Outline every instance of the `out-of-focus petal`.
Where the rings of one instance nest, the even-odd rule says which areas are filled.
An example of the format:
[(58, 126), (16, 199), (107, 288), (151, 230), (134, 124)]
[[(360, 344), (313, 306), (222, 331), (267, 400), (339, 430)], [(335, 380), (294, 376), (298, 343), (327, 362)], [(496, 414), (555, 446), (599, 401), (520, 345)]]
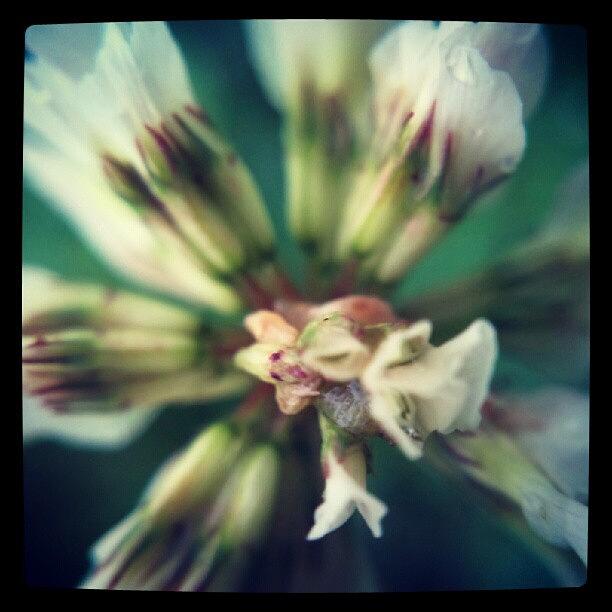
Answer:
[(41, 440), (52, 440), (77, 446), (100, 448), (115, 450), (127, 445), (148, 427), (159, 413), (159, 409), (147, 409), (127, 411), (122, 413), (106, 414), (94, 414), (62, 415), (56, 414), (44, 408), (34, 398), (23, 396), (23, 440), (25, 445)]
[(247, 377), (229, 367), (222, 354), (223, 339), (197, 316), (181, 308), (129, 293), (89, 284), (66, 281), (41, 270), (25, 268), (24, 272), (22, 326), (23, 387), (26, 392), (40, 400), (47, 409), (62, 412), (119, 412), (128, 408), (140, 410), (175, 402), (202, 402), (242, 392), (249, 384)]
[(255, 184), (243, 163), (212, 127), (204, 111), (196, 105), (179, 48), (163, 22), (144, 22), (131, 24), (105, 24), (92, 28), (91, 36), (100, 42), (90, 61), (78, 74), (65, 67), (71, 55), (67, 48), (73, 39), (78, 46), (88, 30), (86, 26), (36, 26), (27, 32), (33, 42), (25, 64), (24, 115), (24, 168), (33, 185), (69, 218), (100, 255), (128, 277), (199, 305), (206, 305), (226, 313), (241, 310), (239, 295), (218, 275), (232, 276), (248, 259), (250, 264), (269, 256), (274, 246), (273, 230)]
[(254, 64), (260, 75), (261, 80), (271, 101), (281, 109), (296, 103), (302, 84), (311, 84), (320, 93), (351, 97), (363, 94), (367, 81), (365, 58), (374, 40), (387, 26), (387, 22), (366, 20), (303, 19), (253, 19), (245, 24)]
[(541, 25), (526, 23), (506, 23), (484, 22), (462, 24), (455, 22), (449, 36), (450, 40), (460, 40), (468, 43), (477, 49), (492, 68), (506, 72), (510, 75), (520, 95), (523, 105), (523, 115), (527, 118), (535, 108), (545, 89), (548, 64), (548, 52), (545, 35)]
[(575, 499), (588, 500), (589, 456), (589, 398), (566, 388), (552, 387), (543, 389), (529, 395), (513, 396), (502, 396), (500, 410), (512, 417), (515, 413), (535, 420), (537, 425), (533, 427), (517, 427), (513, 435), (524, 450), (548, 475), (565, 494)]

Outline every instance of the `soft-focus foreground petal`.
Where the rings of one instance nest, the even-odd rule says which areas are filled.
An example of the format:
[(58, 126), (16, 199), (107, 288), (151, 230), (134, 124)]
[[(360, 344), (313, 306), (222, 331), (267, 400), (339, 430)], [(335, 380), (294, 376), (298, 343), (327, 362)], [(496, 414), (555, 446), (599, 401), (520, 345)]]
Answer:
[(496, 332), (488, 321), (477, 320), (462, 333), (438, 348), (428, 344), (432, 325), (426, 320), (390, 334), (382, 341), (373, 358), (362, 374), (361, 381), (371, 397), (370, 415), (408, 457), (413, 459), (421, 456), (424, 439), (435, 430), (445, 434), (458, 430), (472, 430), (478, 427), (480, 420), (480, 409), (487, 396), (497, 354)]
[(325, 485), (322, 504), (315, 510), (314, 524), (307, 537), (308, 540), (316, 540), (335, 530), (344, 524), (357, 509), (376, 538), (382, 534), (381, 520), (387, 512), (387, 506), (366, 491), (366, 479), (367, 465), (364, 445), (358, 442), (353, 444), (325, 417), (321, 415), (320, 420), (323, 438), (321, 458)]
[(366, 56), (375, 40), (387, 26), (387, 22), (367, 20), (307, 19), (253, 19), (245, 24), (254, 64), (270, 99), (278, 108), (291, 110), (298, 106), (305, 87), (310, 85), (319, 96), (344, 96), (347, 102), (354, 103), (365, 94), (368, 82)]
[(269, 98), (284, 113), (285, 145), (285, 163), (287, 186), (287, 219), (291, 231), (317, 265), (328, 264), (333, 258), (339, 210), (350, 184), (352, 166), (362, 150), (367, 121), (367, 54), (378, 35), (388, 26), (387, 22), (368, 20), (340, 20), (328, 19), (288, 20), (250, 20), (246, 25), (253, 60)]
[(499, 427), (507, 429), (526, 454), (544, 470), (549, 477), (562, 492), (571, 497), (583, 501), (588, 501), (589, 455), (589, 398), (564, 387), (548, 387), (527, 395), (504, 395), (491, 402), (489, 411), (484, 414)]
[(410, 319), (426, 316), (431, 318), (437, 331), (447, 335), (455, 333), (476, 316), (485, 316), (496, 326), (502, 351), (516, 356), (547, 376), (551, 381), (583, 384), (588, 379), (590, 336), (590, 271), (588, 163), (584, 163), (570, 173), (560, 187), (548, 221), (530, 241), (517, 247), (480, 273), (442, 289), (419, 296), (399, 310), (400, 314)]
[(550, 388), (531, 395), (494, 398), (486, 408), (483, 428), (474, 436), (451, 435), (444, 442), (452, 449), (454, 458), (461, 459), (456, 463), (473, 478), (508, 497), (518, 505), (529, 523), (546, 541), (558, 546), (572, 548), (586, 565), (588, 534), (588, 424), (589, 418), (588, 399), (563, 388)]
[(491, 67), (508, 73), (515, 84), (523, 104), (523, 115), (526, 119), (535, 109), (545, 89), (548, 64), (548, 49), (542, 25), (527, 23), (466, 22), (462, 25), (454, 21), (453, 26), (457, 30), (450, 33), (450, 38), (467, 40), (470, 45), (477, 49)]
[(42, 405), (57, 412), (116, 412), (131, 408), (148, 408), (176, 402), (202, 402), (235, 395), (245, 390), (249, 384), (247, 378), (215, 355), (223, 339), (198, 317), (180, 308), (129, 293), (114, 291), (90, 284), (67, 282), (41, 270), (25, 269), (23, 281), (22, 345), (23, 385), (26, 393), (39, 399)]
[(188, 448), (166, 464), (151, 483), (138, 507), (123, 521), (103, 537), (92, 549), (93, 570), (80, 587), (94, 589), (173, 590), (193, 591), (206, 588), (218, 573), (259, 542), (267, 530), (277, 489), (279, 470), (279, 454), (271, 444), (252, 445), (248, 431), (236, 423), (218, 423), (203, 431)]
[(116, 450), (128, 444), (142, 432), (155, 418), (159, 411), (154, 409), (134, 411), (134, 410), (119, 414), (89, 414), (67, 415), (55, 414), (42, 406), (33, 398), (24, 395), (22, 407), (23, 443), (27, 444), (42, 440), (53, 440), (78, 446), (101, 448)]
[[(528, 96), (532, 105), (540, 93), (534, 93), (534, 82), (541, 86), (545, 62), (535, 57), (542, 54), (543, 42), (538, 28), (525, 27), (521, 24), (467, 24), (459, 22), (408, 22), (391, 30), (373, 50), (370, 61), (374, 84), (375, 126), (371, 157), (364, 166), (347, 201), (342, 218), (338, 254), (340, 259), (359, 256), (364, 273), (385, 283), (394, 283), (455, 223), (462, 218), (479, 195), (513, 172), (522, 156), (525, 145), (522, 94)], [(533, 66), (525, 60), (533, 58)]]
[(218, 136), (202, 110), (195, 104), (181, 54), (166, 25), (160, 22), (142, 22), (131, 24), (91, 24), (91, 38), (101, 41), (95, 53), (87, 52), (92, 62), (78, 70), (70, 64), (68, 49), (87, 39), (87, 26), (32, 26), (25, 36), (30, 55), (25, 68), (24, 143), (24, 169), (33, 184), (67, 215), (99, 253), (122, 272), (139, 281), (195, 303), (210, 306), (224, 312), (237, 311), (241, 305), (238, 296), (218, 275), (235, 274), (240, 267), (269, 256), (274, 245), (271, 225), (250, 174), (231, 149)]

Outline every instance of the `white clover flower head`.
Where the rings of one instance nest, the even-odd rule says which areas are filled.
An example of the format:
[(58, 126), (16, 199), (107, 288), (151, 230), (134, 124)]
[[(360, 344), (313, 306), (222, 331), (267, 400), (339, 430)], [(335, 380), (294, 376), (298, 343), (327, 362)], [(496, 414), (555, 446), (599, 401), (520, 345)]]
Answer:
[[(587, 558), (588, 411), (583, 398), (560, 392), (500, 398), (490, 394), (499, 345), (526, 321), (550, 320), (538, 284), (544, 275), (551, 288), (568, 269), (574, 281), (589, 267), (585, 216), (563, 215), (563, 236), (556, 241), (545, 231), (519, 253), (447, 293), (403, 304), (393, 294), (404, 274), (467, 213), (477, 197), (517, 170), (526, 146), (525, 122), (542, 95), (546, 66), (545, 41), (539, 25), (409, 21), (393, 27), (374, 45), (389, 23), (363, 20), (252, 20), (246, 27), (251, 54), (267, 96), (281, 114), (287, 191), (285, 215), (290, 232), (305, 253), (306, 273), (296, 286), (282, 270), (274, 227), (252, 174), (197, 101), (179, 45), (163, 22), (33, 26), (27, 31), (24, 97), (24, 175), (134, 289), (67, 280), (40, 269), (24, 267), (22, 325), (25, 438), (45, 436), (87, 445), (123, 446), (169, 404), (198, 404), (245, 395), (237, 409), (206, 428), (162, 466), (134, 510), (92, 548), (93, 567), (82, 588), (214, 590), (234, 585), (265, 539), (274, 551), (320, 539), (341, 527), (357, 511), (377, 538), (388, 507), (367, 490), (371, 438), (383, 438), (411, 460), (441, 458), (512, 501), (545, 540)], [(575, 281), (557, 301), (583, 338), (585, 286)], [(324, 488), (316, 510), (303, 480), (319, 445)], [(522, 316), (505, 319), (495, 297), (499, 294)], [(559, 328), (549, 325), (532, 331), (537, 342)], [(320, 437), (310, 428), (317, 415)]]

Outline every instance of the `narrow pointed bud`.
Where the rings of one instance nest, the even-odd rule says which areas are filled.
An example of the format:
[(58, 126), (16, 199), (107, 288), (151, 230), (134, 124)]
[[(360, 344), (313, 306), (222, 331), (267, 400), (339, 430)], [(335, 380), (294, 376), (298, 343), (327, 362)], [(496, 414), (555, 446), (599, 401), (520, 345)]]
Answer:
[(287, 216), (291, 233), (320, 263), (332, 261), (340, 205), (346, 196), (353, 164), (361, 148), (366, 115), (367, 68), (366, 55), (376, 37), (387, 27), (388, 23), (366, 20), (253, 20), (247, 24), (253, 59), (271, 101), (285, 113), (285, 168), (288, 187)]
[(292, 326), (288, 324), (282, 316), (272, 311), (261, 310), (247, 316), (244, 321), (244, 326), (254, 337), (259, 342), (277, 344), (287, 346), (294, 344), (298, 336), (298, 331)]
[(154, 196), (149, 189), (146, 183), (134, 166), (127, 162), (123, 162), (109, 154), (102, 155), (102, 165), (104, 173), (112, 188), (118, 196), (125, 200), (137, 208), (145, 208), (150, 206)]
[(265, 382), (274, 383), (275, 380), (270, 371), (270, 365), (276, 361), (275, 355), (283, 350), (282, 345), (275, 344), (256, 343), (248, 347), (239, 350), (234, 357), (234, 364), (239, 368)]
[(411, 216), (404, 224), (400, 233), (393, 241), (390, 248), (380, 262), (375, 273), (378, 280), (384, 283), (390, 283), (401, 279), (405, 272), (420, 259), (423, 254), (427, 252), (432, 245), (436, 243), (448, 228), (450, 224), (439, 218), (435, 211), (429, 207), (422, 207)]
[(269, 527), (269, 522), (274, 511), (274, 504), (278, 489), (281, 463), (278, 451), (274, 446), (269, 444), (257, 447), (248, 454), (236, 468), (235, 473), (236, 482), (234, 492), (224, 512), (224, 518), (220, 528), (221, 537), (225, 547), (235, 548), (260, 542), (266, 534)]
[(41, 401), (44, 406), (59, 412), (119, 411), (129, 407), (148, 408), (178, 401), (199, 401), (238, 393), (248, 385), (248, 379), (213, 356), (213, 350), (221, 341), (200, 318), (183, 309), (126, 292), (113, 291), (100, 286), (69, 282), (40, 270), (26, 269), (23, 276), (22, 351), (24, 390)]
[(195, 439), (187, 449), (165, 467), (149, 488), (146, 495), (146, 503), (147, 511), (154, 522), (166, 523), (178, 520), (195, 509), (215, 493), (227, 476), (235, 461), (245, 447), (245, 439), (231, 424), (220, 422), (206, 429)]
[(268, 257), (274, 250), (274, 235), (272, 225), (257, 187), (248, 169), (235, 152), (224, 141), (212, 126), (207, 116), (199, 107), (189, 104), (173, 113), (160, 129), (157, 137), (164, 157), (172, 161), (175, 180), (169, 185), (181, 193), (192, 194), (198, 192), (206, 205), (210, 208), (209, 215), (218, 210), (220, 214), (218, 223), (225, 222), (240, 239), (247, 253), (259, 257)]
[(217, 558), (220, 541), (211, 512), (221, 490), (245, 448), (246, 435), (230, 424), (222, 422), (205, 429), (187, 449), (168, 461), (158, 473), (144, 495), (138, 507), (123, 521), (102, 538), (92, 549), (93, 571), (82, 584), (83, 588), (151, 590), (197, 589)]

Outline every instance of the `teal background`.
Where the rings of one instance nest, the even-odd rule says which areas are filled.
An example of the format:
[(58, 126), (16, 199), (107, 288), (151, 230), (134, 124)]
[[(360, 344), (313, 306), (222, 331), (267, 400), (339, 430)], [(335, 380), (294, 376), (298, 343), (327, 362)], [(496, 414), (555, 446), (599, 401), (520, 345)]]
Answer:
[[(579, 563), (570, 554), (554, 553), (520, 525), (501, 519), (485, 496), (465, 483), (422, 463), (408, 463), (393, 449), (383, 444), (374, 444), (374, 471), (370, 486), (389, 506), (383, 539), (372, 540), (358, 516), (352, 518), (348, 525), (370, 550), (382, 590), (516, 588), (557, 586), (562, 578), (580, 582), (583, 578)], [(232, 409), (232, 402), (203, 407), (170, 408), (138, 439), (123, 450), (110, 452), (77, 449), (50, 442), (35, 442), (24, 449), (24, 510), (25, 574), (28, 585), (74, 587), (87, 570), (87, 549), (95, 540), (131, 510), (158, 464), (187, 442), (200, 427)], [(528, 148), (523, 162), (500, 196), (474, 212), (422, 261), (397, 292), (400, 297), (413, 295), (479, 269), (531, 235), (541, 225), (551, 205), (555, 188), (566, 173), (588, 156), (588, 121), (586, 36), (580, 27), (546, 26), (551, 50), (547, 92), (528, 125)], [(241, 24), (235, 21), (174, 22), (170, 26), (185, 54), (197, 96), (222, 133), (232, 142), (255, 175), (278, 228), (281, 258), (297, 280), (303, 269), (303, 258), (282, 227), (283, 180), (279, 115), (266, 100), (249, 63)], [(121, 286), (128, 286), (89, 249), (67, 223), (25, 184), (23, 203), (23, 261), (56, 271), (68, 278), (94, 280)], [(537, 385), (547, 381), (520, 363), (501, 358), (499, 369), (516, 387)], [(569, 564), (570, 574), (558, 573)]]

